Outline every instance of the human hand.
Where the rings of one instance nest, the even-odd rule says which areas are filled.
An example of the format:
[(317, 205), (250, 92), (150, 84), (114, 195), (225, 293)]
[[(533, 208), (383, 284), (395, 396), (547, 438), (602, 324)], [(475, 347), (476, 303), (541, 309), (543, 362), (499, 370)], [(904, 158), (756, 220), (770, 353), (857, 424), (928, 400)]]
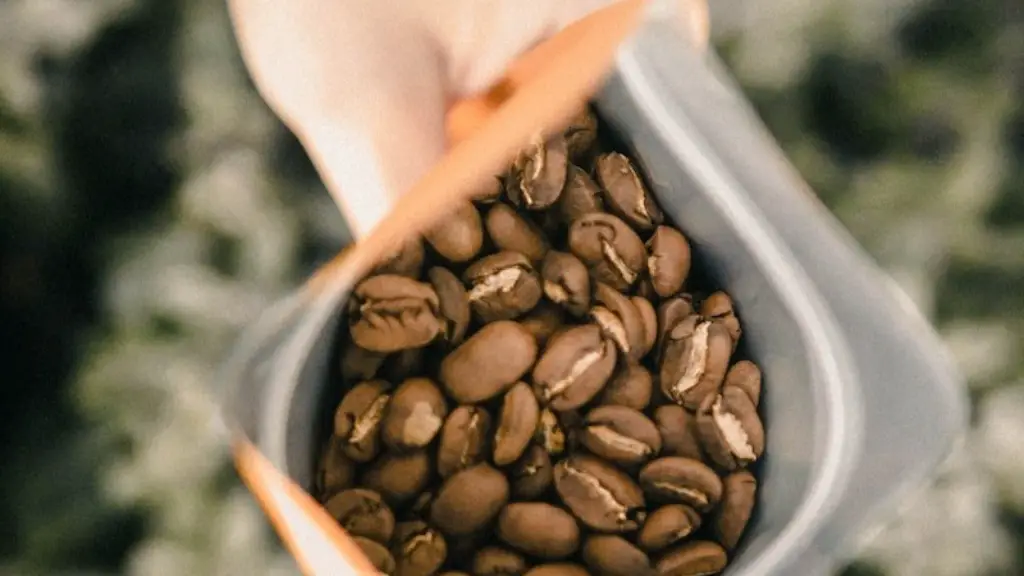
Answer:
[[(548, 36), (616, 0), (545, 0), (534, 2), (506, 0), (228, 0), (229, 7), (244, 60), (260, 92), (268, 104), (300, 140), (357, 237), (363, 235), (384, 216), (391, 202), (415, 184), (442, 156), (447, 148), (446, 114), (457, 101), (480, 94), (496, 82), (515, 58)], [(675, 0), (696, 43), (703, 48), (708, 36), (706, 0)]]

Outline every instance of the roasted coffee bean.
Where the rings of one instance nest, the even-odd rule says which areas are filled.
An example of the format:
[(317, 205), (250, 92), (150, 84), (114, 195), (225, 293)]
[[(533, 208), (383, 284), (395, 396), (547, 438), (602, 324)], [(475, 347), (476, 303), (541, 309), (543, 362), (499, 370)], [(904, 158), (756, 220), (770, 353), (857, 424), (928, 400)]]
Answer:
[(657, 509), (649, 514), (638, 536), (637, 542), (639, 546), (650, 553), (658, 552), (688, 537), (699, 529), (702, 523), (702, 519), (699, 513), (691, 507), (680, 504), (668, 504)]
[(382, 380), (370, 380), (354, 386), (343, 398), (334, 415), (334, 435), (342, 441), (343, 451), (346, 456), (355, 462), (369, 462), (379, 453), (379, 434), (390, 399), (390, 384)]
[(749, 471), (743, 470), (726, 476), (723, 481), (723, 493), (722, 500), (711, 523), (716, 540), (728, 551), (735, 550), (751, 516), (756, 500), (757, 480)]
[(456, 263), (468, 262), (476, 256), (483, 245), (484, 231), (481, 217), (476, 207), (469, 201), (462, 202), (435, 227), (426, 233), (424, 237), (443, 258)]
[(393, 556), (385, 546), (371, 539), (353, 535), (352, 540), (361, 550), (372, 565), (383, 574), (395, 574), (396, 566), (396, 562)]
[(589, 159), (594, 147), (597, 137), (598, 123), (596, 117), (588, 107), (584, 107), (573, 119), (565, 131), (565, 135), (569, 156), (572, 162), (579, 164)]
[(678, 324), (666, 337), (660, 369), (660, 381), (663, 393), (672, 400), (692, 410), (697, 409), (705, 398), (718, 392), (723, 382), (732, 348), (732, 342), (725, 328), (720, 324), (692, 315)]
[(428, 272), (428, 278), (439, 298), (440, 317), (445, 321), (442, 330), (442, 336), (446, 342), (452, 345), (459, 345), (462, 341), (468, 328), (471, 314), (468, 295), (463, 285), (455, 275), (445, 268), (433, 267)]
[(704, 457), (700, 444), (696, 418), (682, 407), (674, 404), (657, 407), (654, 413), (654, 421), (662, 439), (662, 456), (678, 456), (703, 461)]
[(317, 474), (315, 490), (319, 494), (321, 501), (325, 501), (336, 493), (351, 486), (355, 477), (355, 464), (344, 455), (345, 441), (332, 435), (326, 444), (320, 458)]
[(527, 561), (521, 554), (505, 548), (496, 546), (488, 546), (481, 549), (474, 555), (472, 563), (472, 571), (474, 576), (520, 576), (526, 573), (529, 568)]
[(577, 258), (571, 254), (563, 252), (550, 251), (544, 259), (541, 273), (543, 280), (543, 290), (548, 299), (564, 308), (576, 317), (581, 317), (587, 312), (590, 306), (591, 290), (590, 278), (586, 266)]
[(372, 352), (359, 347), (351, 343), (344, 348), (341, 361), (341, 373), (343, 384), (351, 384), (360, 381), (374, 379), (378, 374), (387, 357), (387, 354)]
[(511, 464), (521, 457), (529, 444), (535, 432), (539, 422), (539, 406), (530, 386), (523, 382), (518, 382), (505, 394), (494, 439), (494, 448), (493, 459), (496, 466), (505, 466)]
[(601, 213), (589, 213), (572, 222), (569, 231), (568, 245), (572, 253), (586, 265), (596, 280), (610, 285), (616, 289), (625, 292), (634, 284), (646, 267), (646, 250), (640, 238), (625, 222), (613, 215)]
[(723, 387), (733, 387), (741, 389), (747, 394), (755, 407), (759, 406), (761, 391), (761, 371), (754, 363), (748, 360), (741, 360), (732, 366), (727, 373)]
[(553, 334), (565, 326), (565, 312), (563, 308), (548, 301), (543, 300), (521, 320), (521, 324), (535, 337), (538, 347), (543, 347)]
[[(460, 346), (444, 358), (440, 367), (440, 378), (448, 394), (459, 404), (474, 404), (488, 400), (503, 392), (517, 382), (533, 365), (537, 357), (538, 347), (533, 335), (520, 324), (510, 321), (501, 321), (487, 324), (470, 337)], [(495, 354), (499, 349), (501, 354)]]
[(635, 294), (636, 296), (650, 301), (653, 305), (658, 302), (660, 298), (654, 289), (651, 279), (648, 274), (639, 279), (635, 286)]
[(527, 555), (547, 560), (566, 558), (576, 552), (580, 543), (580, 531), (575, 519), (569, 513), (558, 507), (543, 502), (520, 502), (507, 504), (499, 515), (497, 523), (497, 535), (502, 541)]
[(508, 482), (504, 474), (487, 464), (482, 463), (454, 474), (445, 481), (431, 506), (431, 523), (447, 535), (455, 537), (466, 536), (484, 528), (497, 516), (503, 506), (508, 502), (510, 490)]
[(422, 348), (413, 348), (399, 351), (389, 355), (388, 356), (380, 372), (380, 378), (390, 382), (401, 382), (413, 376), (420, 374), (423, 366), (424, 353), (426, 349)]
[(434, 574), (443, 566), (448, 554), (448, 548), (445, 538), (437, 531), (424, 522), (418, 520), (399, 523), (396, 527), (395, 534), (395, 543), (392, 550), (397, 565), (395, 571), (396, 576), (430, 576)]
[(690, 297), (686, 295), (682, 295), (666, 300), (658, 307), (657, 312), (658, 338), (655, 345), (655, 363), (660, 364), (663, 354), (663, 350), (667, 335), (683, 320), (692, 315), (694, 311)]
[(510, 172), (506, 189), (509, 199), (518, 206), (531, 210), (543, 210), (557, 202), (566, 182), (568, 163), (568, 153), (566, 139), (559, 134), (545, 141), (540, 138), (534, 138), (530, 145), (518, 155)]
[(429, 515), (429, 508), (436, 496), (433, 492), (428, 490), (420, 494), (411, 500), (411, 503), (408, 508), (408, 512), (410, 519), (426, 519)]
[(579, 437), (585, 425), (584, 414), (577, 409), (573, 409), (556, 413), (561, 428), (565, 433), (567, 451), (575, 451), (581, 448), (579, 441)]
[(654, 290), (660, 296), (667, 299), (680, 291), (689, 275), (691, 264), (691, 251), (688, 241), (677, 229), (664, 225), (658, 227), (648, 241), (646, 246), (649, 253), (648, 262), (648, 270)]
[(379, 493), (388, 504), (396, 508), (418, 496), (425, 488), (430, 479), (432, 467), (430, 455), (424, 450), (407, 453), (386, 453), (371, 464), (361, 479), (361, 486)]
[(440, 435), (437, 462), (438, 473), (442, 478), (446, 478), (459, 471), (476, 464), (486, 459), (492, 422), (489, 414), (485, 409), (475, 406), (460, 406), (453, 410), (443, 425)]
[(601, 393), (600, 403), (604, 405), (619, 405), (642, 411), (647, 408), (651, 400), (653, 388), (652, 376), (648, 370), (640, 364), (630, 363), (624, 364), (620, 363), (612, 377)]
[(518, 213), (511, 207), (503, 203), (497, 203), (490, 208), (485, 219), (485, 226), (488, 234), (499, 250), (521, 253), (534, 263), (539, 264), (544, 258), (549, 249), (549, 244), (544, 234), (538, 226)]
[(470, 304), (474, 314), (483, 322), (492, 322), (500, 320), (509, 320), (519, 317), (534, 308), (542, 296), (541, 279), (527, 257), (517, 252), (505, 251), (485, 257), (473, 263), (464, 274), (464, 278), (471, 287), (468, 292)]
[(530, 569), (524, 576), (591, 576), (589, 572), (581, 566), (573, 563), (552, 563), (538, 566)]
[(559, 204), (559, 209), (564, 220), (570, 223), (588, 214), (605, 212), (604, 204), (597, 186), (586, 172), (577, 166), (570, 166), (566, 186), (562, 194)]
[(536, 444), (531, 444), (509, 473), (512, 499), (518, 501), (534, 500), (539, 498), (551, 487), (553, 479), (553, 469), (550, 455), (543, 447)]
[(372, 275), (390, 274), (404, 276), (415, 279), (420, 277), (425, 259), (425, 251), (421, 239), (416, 238), (406, 242), (371, 273)]
[(443, 321), (440, 316), (438, 295), (430, 285), (397, 275), (380, 275), (371, 277), (357, 285), (350, 300), (350, 315), (349, 323), (352, 339), (355, 344), (370, 351), (388, 353), (400, 350), (425, 346), (435, 339), (439, 332)]
[(535, 393), (539, 400), (557, 411), (571, 410), (580, 407), (596, 396), (608, 381), (614, 368), (616, 360), (615, 346), (611, 341), (604, 339), (597, 325), (585, 325), (571, 328), (550, 340), (532, 372)]
[(448, 412), (446, 400), (440, 389), (428, 378), (411, 378), (402, 383), (395, 391), (389, 403), (381, 429), (383, 441), (389, 448), (400, 451), (414, 450), (426, 447), (440, 431)]
[(662, 212), (654, 201), (632, 163), (625, 155), (618, 153), (611, 153), (599, 157), (596, 162), (597, 180), (604, 192), (605, 201), (612, 211), (639, 230), (651, 230), (665, 219)]
[(736, 317), (731, 298), (725, 293), (720, 291), (712, 294), (703, 302), (700, 311), (703, 316), (714, 319), (714, 320), (723, 324), (729, 333), (732, 340), (734, 349), (742, 334), (742, 329), (738, 318)]
[(594, 408), (587, 414), (580, 438), (582, 445), (595, 455), (609, 461), (627, 466), (641, 464), (656, 456), (661, 450), (661, 439), (656, 427), (643, 413), (628, 407), (611, 405)]
[(493, 178), (488, 178), (483, 186), (472, 196), (472, 200), (478, 204), (489, 205), (499, 201), (504, 192), (504, 183), (502, 177), (495, 177)]
[(721, 498), (722, 484), (715, 472), (699, 461), (680, 457), (662, 457), (649, 463), (640, 471), (639, 480), (644, 492), (654, 500), (686, 504), (702, 512), (706, 512), (715, 506)]
[(622, 537), (614, 535), (595, 534), (588, 537), (582, 551), (582, 557), (585, 563), (593, 573), (602, 576), (654, 576), (655, 572), (649, 558), (644, 552)]
[(726, 567), (728, 560), (726, 552), (718, 545), (712, 542), (704, 541), (693, 541), (682, 545), (665, 554), (657, 563), (655, 567), (659, 576), (705, 576), (719, 573)]
[(708, 396), (697, 411), (697, 422), (702, 446), (707, 454), (715, 464), (729, 471), (744, 467), (757, 460), (764, 451), (764, 429), (756, 408), (745, 391), (738, 387), (732, 387), (723, 390), (721, 394)]
[(350, 535), (368, 538), (384, 544), (389, 542), (393, 534), (395, 526), (395, 519), (391, 510), (383, 501), (382, 497), (377, 493), (369, 490), (356, 488), (343, 491), (335, 495), (326, 502), (325, 507), (331, 515)]
[(482, 530), (466, 536), (448, 539), (448, 555), (452, 562), (448, 563), (453, 566), (465, 569), (470, 567), (469, 564), (476, 552), (489, 543), (495, 540), (490, 530)]
[(535, 440), (552, 456), (559, 456), (565, 451), (567, 441), (566, 434), (562, 427), (558, 417), (551, 409), (545, 408), (541, 412), (539, 417), (538, 426), (535, 435)]
[(583, 524), (598, 532), (618, 533), (635, 531), (642, 524), (645, 504), (644, 495), (640, 488), (627, 474), (610, 464), (592, 456), (581, 454), (574, 454), (556, 464), (554, 474), (554, 483), (561, 500)]
[(596, 305), (591, 308), (590, 315), (594, 322), (600, 326), (605, 337), (614, 342), (624, 357), (635, 362), (641, 358), (644, 352), (644, 345), (646, 338), (646, 330), (639, 312), (630, 299), (610, 286), (600, 282), (595, 286), (594, 297)]
[(638, 296), (634, 296), (629, 299), (636, 309), (640, 317), (644, 332), (643, 345), (640, 354), (640, 358), (644, 357), (653, 350), (657, 340), (658, 334), (657, 314), (651, 302), (646, 298)]

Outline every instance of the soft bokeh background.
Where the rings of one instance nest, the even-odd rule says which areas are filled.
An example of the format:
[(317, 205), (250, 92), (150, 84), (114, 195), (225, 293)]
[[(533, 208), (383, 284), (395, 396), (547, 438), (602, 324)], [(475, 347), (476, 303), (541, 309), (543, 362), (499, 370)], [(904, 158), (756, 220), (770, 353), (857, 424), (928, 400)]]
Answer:
[[(234, 475), (216, 433), (213, 371), (241, 325), (333, 253), (340, 241), (339, 218), (298, 147), (258, 99), (239, 62), (221, 1), (197, 0), (1, 0), (0, 13), (0, 379), (4, 388), (0, 419), (0, 574), (252, 575), (295, 574), (295, 569)], [(936, 323), (970, 382), (973, 430), (932, 487), (864, 546), (862, 558), (846, 574), (961, 576), (1022, 574), (1024, 535), (1024, 178), (1024, 5), (1014, 0), (713, 0), (717, 45), (764, 118), (798, 168), (855, 235)]]

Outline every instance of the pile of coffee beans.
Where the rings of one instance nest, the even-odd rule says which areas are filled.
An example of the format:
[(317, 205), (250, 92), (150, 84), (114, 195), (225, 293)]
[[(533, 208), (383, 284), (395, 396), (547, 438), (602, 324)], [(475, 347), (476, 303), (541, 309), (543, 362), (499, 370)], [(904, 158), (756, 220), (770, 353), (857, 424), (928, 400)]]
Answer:
[(718, 290), (693, 291), (690, 242), (664, 216), (632, 161), (599, 137), (597, 116), (586, 109), (562, 135), (532, 144), (492, 186), (453, 212), (438, 228), (405, 246), (354, 288), (341, 341), (341, 400), (334, 414), (332, 432), (321, 457), (315, 493), (381, 572), (394, 575), (673, 576), (716, 574), (725, 568), (753, 511), (757, 481), (749, 467), (762, 456), (766, 439), (758, 412), (762, 374), (753, 362), (735, 359), (742, 329), (728, 294)]

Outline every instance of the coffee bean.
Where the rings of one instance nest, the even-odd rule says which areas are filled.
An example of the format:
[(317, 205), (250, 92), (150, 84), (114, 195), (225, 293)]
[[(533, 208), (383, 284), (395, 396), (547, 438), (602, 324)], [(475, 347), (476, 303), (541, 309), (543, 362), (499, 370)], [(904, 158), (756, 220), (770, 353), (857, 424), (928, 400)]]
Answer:
[(424, 354), (426, 349), (422, 348), (413, 348), (399, 351), (389, 355), (388, 356), (381, 370), (379, 377), (390, 382), (400, 382), (422, 373)]
[(472, 571), (474, 576), (522, 576), (529, 568), (526, 559), (519, 553), (502, 547), (494, 546), (488, 546), (480, 549), (474, 556), (472, 563)]
[(539, 227), (506, 204), (502, 203), (497, 203), (490, 208), (485, 219), (485, 226), (488, 234), (497, 248), (501, 251), (510, 251), (523, 254), (533, 263), (538, 264), (543, 260), (549, 249), (549, 244), (544, 234)]
[(726, 476), (723, 481), (723, 495), (720, 505), (712, 522), (712, 526), (715, 537), (726, 550), (731, 551), (736, 548), (751, 516), (756, 500), (757, 480), (749, 471), (743, 470)]
[(702, 445), (706, 453), (718, 466), (731, 471), (749, 465), (760, 457), (764, 449), (764, 430), (756, 408), (745, 391), (738, 387), (731, 387), (723, 390), (721, 394), (708, 396), (701, 405), (697, 413), (698, 428)]
[(632, 163), (625, 155), (618, 153), (609, 153), (598, 158), (596, 164), (597, 180), (605, 194), (604, 199), (612, 211), (640, 230), (652, 230), (664, 220), (663, 213), (654, 201)]
[(368, 490), (356, 488), (343, 491), (335, 495), (325, 503), (325, 507), (331, 515), (350, 535), (368, 538), (386, 545), (392, 537), (395, 525), (395, 519), (391, 510), (383, 501), (382, 497), (378, 493)]
[(624, 465), (635, 465), (644, 463), (658, 454), (661, 448), (661, 439), (656, 427), (642, 412), (623, 406), (599, 406), (588, 413), (585, 419), (585, 426), (580, 437), (582, 445), (595, 455), (609, 461)]
[(358, 536), (353, 536), (352, 540), (361, 550), (372, 565), (383, 574), (394, 574), (396, 569), (396, 562), (393, 556), (384, 545), (370, 539)]
[(426, 519), (429, 515), (429, 508), (435, 497), (434, 492), (428, 490), (411, 499), (411, 503), (408, 508), (408, 519)]
[(614, 344), (603, 338), (600, 328), (595, 325), (586, 325), (571, 328), (550, 340), (532, 372), (535, 394), (542, 402), (557, 411), (574, 409), (588, 402), (598, 394), (607, 382), (615, 366), (616, 356)]
[(591, 576), (589, 572), (580, 565), (572, 563), (551, 563), (537, 566), (526, 572), (524, 576)]
[(497, 525), (497, 534), (500, 539), (514, 548), (530, 556), (548, 560), (565, 558), (575, 553), (580, 543), (580, 532), (575, 520), (568, 512), (550, 504), (538, 502), (509, 503), (499, 514)]
[(484, 234), (482, 220), (476, 207), (469, 200), (459, 203), (437, 226), (426, 233), (424, 237), (443, 258), (455, 263), (460, 263), (469, 261), (476, 256), (482, 247)]
[(459, 471), (483, 461), (488, 453), (491, 424), (491, 417), (485, 409), (475, 406), (460, 406), (453, 410), (443, 425), (440, 435), (437, 466), (440, 477), (446, 478)]
[(337, 436), (332, 435), (321, 454), (316, 479), (315, 490), (320, 496), (322, 502), (334, 494), (351, 486), (355, 477), (355, 464), (344, 455), (345, 441)]
[(663, 302), (657, 309), (658, 338), (655, 347), (655, 364), (661, 364), (666, 337), (680, 322), (694, 313), (691, 298), (687, 295), (672, 298)]
[(656, 311), (650, 301), (646, 298), (638, 296), (632, 296), (630, 301), (636, 309), (640, 317), (644, 335), (640, 357), (645, 357), (653, 350), (657, 340), (658, 334), (658, 328)]
[(514, 319), (534, 308), (542, 296), (541, 279), (525, 255), (515, 252), (505, 251), (485, 257), (473, 263), (464, 273), (464, 279), (471, 287), (468, 292), (470, 304), (474, 314), (483, 322)]
[(723, 387), (733, 387), (742, 389), (748, 396), (755, 407), (759, 406), (761, 391), (761, 373), (757, 365), (748, 360), (741, 360), (732, 366), (726, 375)]
[(659, 576), (703, 576), (720, 573), (726, 566), (728, 561), (726, 552), (718, 545), (712, 542), (704, 541), (694, 541), (682, 545), (665, 554), (656, 564), (656, 569)]
[(631, 363), (621, 364), (601, 393), (600, 403), (604, 405), (619, 405), (642, 411), (646, 409), (651, 399), (653, 388), (652, 376), (649, 371), (640, 364)]
[(666, 337), (660, 371), (661, 388), (666, 397), (692, 410), (697, 409), (705, 398), (718, 392), (723, 382), (732, 348), (732, 342), (725, 328), (720, 324), (706, 320), (699, 316), (692, 315), (678, 324)]
[(496, 177), (492, 178), (488, 178), (482, 187), (472, 196), (472, 200), (478, 204), (487, 205), (493, 204), (499, 200), (504, 192), (504, 183), (501, 177)]
[(720, 291), (712, 294), (704, 301), (701, 307), (701, 315), (711, 318), (725, 326), (732, 340), (734, 349), (742, 334), (742, 329), (739, 320), (736, 316), (734, 310), (732, 300), (726, 293)]
[(668, 504), (657, 509), (649, 514), (638, 536), (637, 541), (641, 548), (651, 553), (660, 551), (688, 537), (700, 528), (702, 521), (700, 514), (691, 507), (680, 504)]
[(588, 159), (591, 154), (597, 138), (598, 121), (596, 117), (588, 107), (584, 107), (573, 119), (565, 131), (568, 153), (574, 163), (580, 163)]
[(538, 347), (543, 347), (554, 333), (565, 326), (565, 312), (563, 308), (543, 299), (537, 306), (521, 319), (521, 323), (536, 339)]
[(346, 456), (355, 462), (367, 462), (375, 458), (379, 451), (379, 434), (390, 399), (390, 384), (382, 380), (371, 380), (356, 385), (344, 396), (334, 415), (334, 435), (342, 441), (343, 451)]
[(428, 278), (439, 298), (440, 317), (444, 320), (441, 334), (445, 341), (452, 345), (459, 345), (462, 341), (468, 328), (471, 316), (468, 295), (463, 285), (455, 275), (445, 268), (433, 267), (428, 272)]
[(704, 457), (700, 444), (696, 418), (679, 405), (669, 404), (656, 409), (654, 413), (654, 421), (662, 439), (662, 456), (678, 456), (703, 461)]
[(581, 454), (574, 454), (556, 464), (554, 474), (554, 483), (561, 500), (583, 524), (594, 530), (612, 533), (630, 532), (636, 530), (642, 522), (645, 502), (643, 493), (640, 488), (628, 475), (610, 464), (592, 456)]
[(395, 391), (387, 407), (387, 411), (381, 428), (383, 441), (389, 448), (400, 451), (408, 451), (426, 447), (434, 438), (440, 430), (448, 411), (446, 401), (442, 392), (431, 380), (424, 378), (412, 378), (402, 383)]
[(531, 145), (521, 152), (515, 161), (509, 176), (506, 191), (511, 201), (518, 206), (531, 210), (543, 210), (557, 202), (565, 184), (568, 165), (568, 153), (566, 140), (563, 136), (557, 135), (545, 141), (536, 137)]
[(418, 237), (406, 242), (396, 251), (391, 254), (382, 264), (375, 268), (371, 275), (393, 274), (416, 279), (420, 277), (425, 259), (425, 251), (422, 242)]
[(654, 289), (651, 278), (647, 274), (638, 280), (635, 286), (635, 295), (649, 301), (654, 305), (661, 299)]
[(518, 382), (506, 394), (503, 401), (496, 433), (494, 439), (494, 448), (493, 459), (496, 466), (505, 466), (513, 463), (522, 456), (534, 434), (539, 422), (539, 407), (536, 398), (528, 385), (523, 382)]
[(590, 317), (600, 326), (605, 337), (613, 341), (625, 357), (634, 362), (638, 361), (644, 355), (644, 343), (646, 339), (646, 330), (639, 312), (629, 298), (604, 283), (597, 283), (594, 292), (595, 305), (590, 309)]
[(433, 341), (440, 331), (442, 322), (440, 316), (438, 295), (430, 285), (397, 275), (381, 275), (368, 278), (356, 286), (349, 303), (350, 315), (349, 324), (353, 343), (370, 351), (388, 353), (408, 348), (422, 347)]
[(722, 484), (715, 472), (699, 461), (680, 457), (662, 457), (649, 463), (640, 471), (639, 480), (644, 492), (654, 500), (686, 504), (702, 512), (712, 509), (721, 498)]
[(577, 166), (570, 166), (566, 186), (562, 194), (559, 204), (559, 210), (564, 220), (570, 223), (588, 214), (605, 212), (603, 200), (600, 195), (600, 190), (587, 173)]
[(591, 287), (589, 274), (585, 265), (577, 258), (571, 254), (563, 252), (550, 251), (543, 261), (542, 272), (544, 295), (553, 302), (562, 306), (574, 316), (581, 317), (587, 312), (590, 306)]
[(509, 499), (509, 484), (504, 474), (484, 462), (454, 474), (444, 482), (431, 506), (430, 522), (447, 535), (455, 537), (468, 535), (482, 529), (494, 519)]
[(545, 408), (540, 412), (537, 429), (535, 433), (535, 440), (552, 456), (558, 456), (562, 454), (566, 447), (566, 434), (561, 425), (558, 417), (551, 409)]
[(684, 236), (674, 228), (662, 225), (657, 227), (654, 233), (648, 241), (646, 246), (649, 253), (648, 262), (648, 269), (653, 288), (658, 295), (664, 298), (668, 298), (680, 291), (689, 275), (691, 264), (691, 252), (689, 244)]
[(392, 553), (396, 561), (395, 576), (432, 576), (441, 568), (447, 558), (448, 552), (446, 541), (440, 533), (422, 521), (410, 521), (400, 523), (396, 526), (395, 535), (395, 542)]
[(572, 222), (569, 232), (568, 244), (571, 252), (583, 262), (597, 281), (604, 282), (621, 291), (627, 291), (637, 280), (646, 267), (646, 253), (644, 245), (637, 234), (622, 220), (610, 214), (598, 213), (589, 213)]
[[(447, 393), (459, 404), (473, 404), (485, 401), (505, 391), (519, 380), (533, 366), (538, 350), (537, 344), (531, 333), (518, 323), (507, 321), (499, 321), (484, 326), (441, 361), (440, 378)], [(499, 349), (502, 354), (494, 354)]]
[(553, 479), (553, 468), (549, 453), (541, 446), (534, 444), (529, 446), (523, 455), (508, 474), (511, 484), (511, 494), (513, 500), (521, 501), (538, 499), (551, 487)]
[(361, 485), (382, 495), (386, 502), (396, 508), (418, 496), (425, 488), (430, 479), (432, 467), (430, 455), (424, 450), (407, 453), (386, 453), (371, 464), (361, 479)]
[(360, 381), (374, 379), (377, 375), (385, 361), (387, 354), (368, 351), (351, 343), (343, 349), (341, 364), (341, 372), (343, 384), (351, 384)]
[(596, 534), (588, 537), (582, 551), (582, 558), (591, 571), (600, 576), (654, 576), (655, 572), (647, 555), (641, 550), (625, 539), (620, 536)]

